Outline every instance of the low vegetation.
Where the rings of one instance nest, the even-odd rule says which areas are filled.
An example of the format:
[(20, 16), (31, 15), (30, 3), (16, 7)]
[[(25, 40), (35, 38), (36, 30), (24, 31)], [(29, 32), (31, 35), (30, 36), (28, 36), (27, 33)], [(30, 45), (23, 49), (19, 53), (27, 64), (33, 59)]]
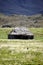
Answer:
[(0, 64), (3, 65), (10, 65), (8, 64), (13, 65), (43, 65), (43, 42), (34, 40), (2, 40), (1, 38), (0, 43)]
[(34, 39), (32, 40), (18, 40), (20, 39), (14, 40), (15, 39), (12, 40), (8, 39), (8, 35), (12, 29), (13, 28), (0, 28), (0, 65), (43, 65), (43, 28), (29, 28), (29, 29), (34, 35)]
[(0, 14), (0, 27), (4, 27), (2, 26), (7, 27), (11, 28), (10, 27), (20, 26), (33, 27), (39, 27), (37, 28), (42, 27), (43, 27), (43, 18), (42, 14), (35, 15), (31, 16), (22, 15), (18, 15), (14, 14), (10, 16), (6, 15)]

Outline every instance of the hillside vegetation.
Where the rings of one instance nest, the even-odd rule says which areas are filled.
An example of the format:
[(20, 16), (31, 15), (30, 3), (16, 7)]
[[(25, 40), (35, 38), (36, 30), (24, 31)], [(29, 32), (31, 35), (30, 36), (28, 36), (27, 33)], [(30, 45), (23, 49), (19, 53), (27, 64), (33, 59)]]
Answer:
[(22, 15), (15, 15), (17, 14), (9, 15), (10, 16), (6, 15), (0, 14), (0, 27), (2, 27), (4, 25), (10, 25), (11, 27), (20, 26), (33, 27), (43, 27), (43, 15), (41, 14), (34, 15), (30, 16)]

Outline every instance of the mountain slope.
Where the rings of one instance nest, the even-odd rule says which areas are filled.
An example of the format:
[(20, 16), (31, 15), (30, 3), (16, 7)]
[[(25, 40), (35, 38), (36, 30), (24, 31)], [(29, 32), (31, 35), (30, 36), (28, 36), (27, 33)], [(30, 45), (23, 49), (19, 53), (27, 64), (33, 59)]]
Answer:
[(15, 15), (8, 16), (1, 14), (0, 15), (0, 27), (4, 27), (2, 26), (7, 27), (12, 27), (19, 26), (32, 27), (43, 27), (43, 15), (40, 14), (36, 15), (29, 16), (23, 15), (19, 15), (13, 14)]
[[(30, 15), (38, 13), (41, 13), (42, 14), (43, 12), (43, 0), (0, 0), (0, 13), (3, 13), (8, 15), (11, 14), (19, 14)], [(41, 11), (42, 11), (42, 12), (41, 12)]]

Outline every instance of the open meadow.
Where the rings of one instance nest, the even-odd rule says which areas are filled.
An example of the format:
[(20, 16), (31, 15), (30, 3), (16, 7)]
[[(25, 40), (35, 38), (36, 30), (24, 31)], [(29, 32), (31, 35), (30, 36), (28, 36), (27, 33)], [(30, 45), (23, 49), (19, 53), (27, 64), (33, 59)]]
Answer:
[(43, 28), (29, 28), (29, 29), (34, 35), (34, 39), (33, 40), (27, 39), (29, 40), (22, 40), (16, 39), (18, 40), (14, 39), (13, 40), (11, 39), (12, 40), (8, 39), (8, 35), (13, 28), (0, 28), (0, 65), (43, 65)]

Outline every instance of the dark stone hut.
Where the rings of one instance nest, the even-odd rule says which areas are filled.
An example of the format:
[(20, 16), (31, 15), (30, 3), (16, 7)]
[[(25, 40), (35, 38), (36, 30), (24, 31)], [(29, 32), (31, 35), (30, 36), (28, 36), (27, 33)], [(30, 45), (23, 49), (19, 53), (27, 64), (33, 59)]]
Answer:
[(11, 28), (11, 25), (2, 25), (2, 28)]
[(16, 27), (15, 29), (11, 31), (8, 35), (8, 39), (33, 39), (34, 37), (34, 35), (29, 31), (28, 30), (26, 27)]

